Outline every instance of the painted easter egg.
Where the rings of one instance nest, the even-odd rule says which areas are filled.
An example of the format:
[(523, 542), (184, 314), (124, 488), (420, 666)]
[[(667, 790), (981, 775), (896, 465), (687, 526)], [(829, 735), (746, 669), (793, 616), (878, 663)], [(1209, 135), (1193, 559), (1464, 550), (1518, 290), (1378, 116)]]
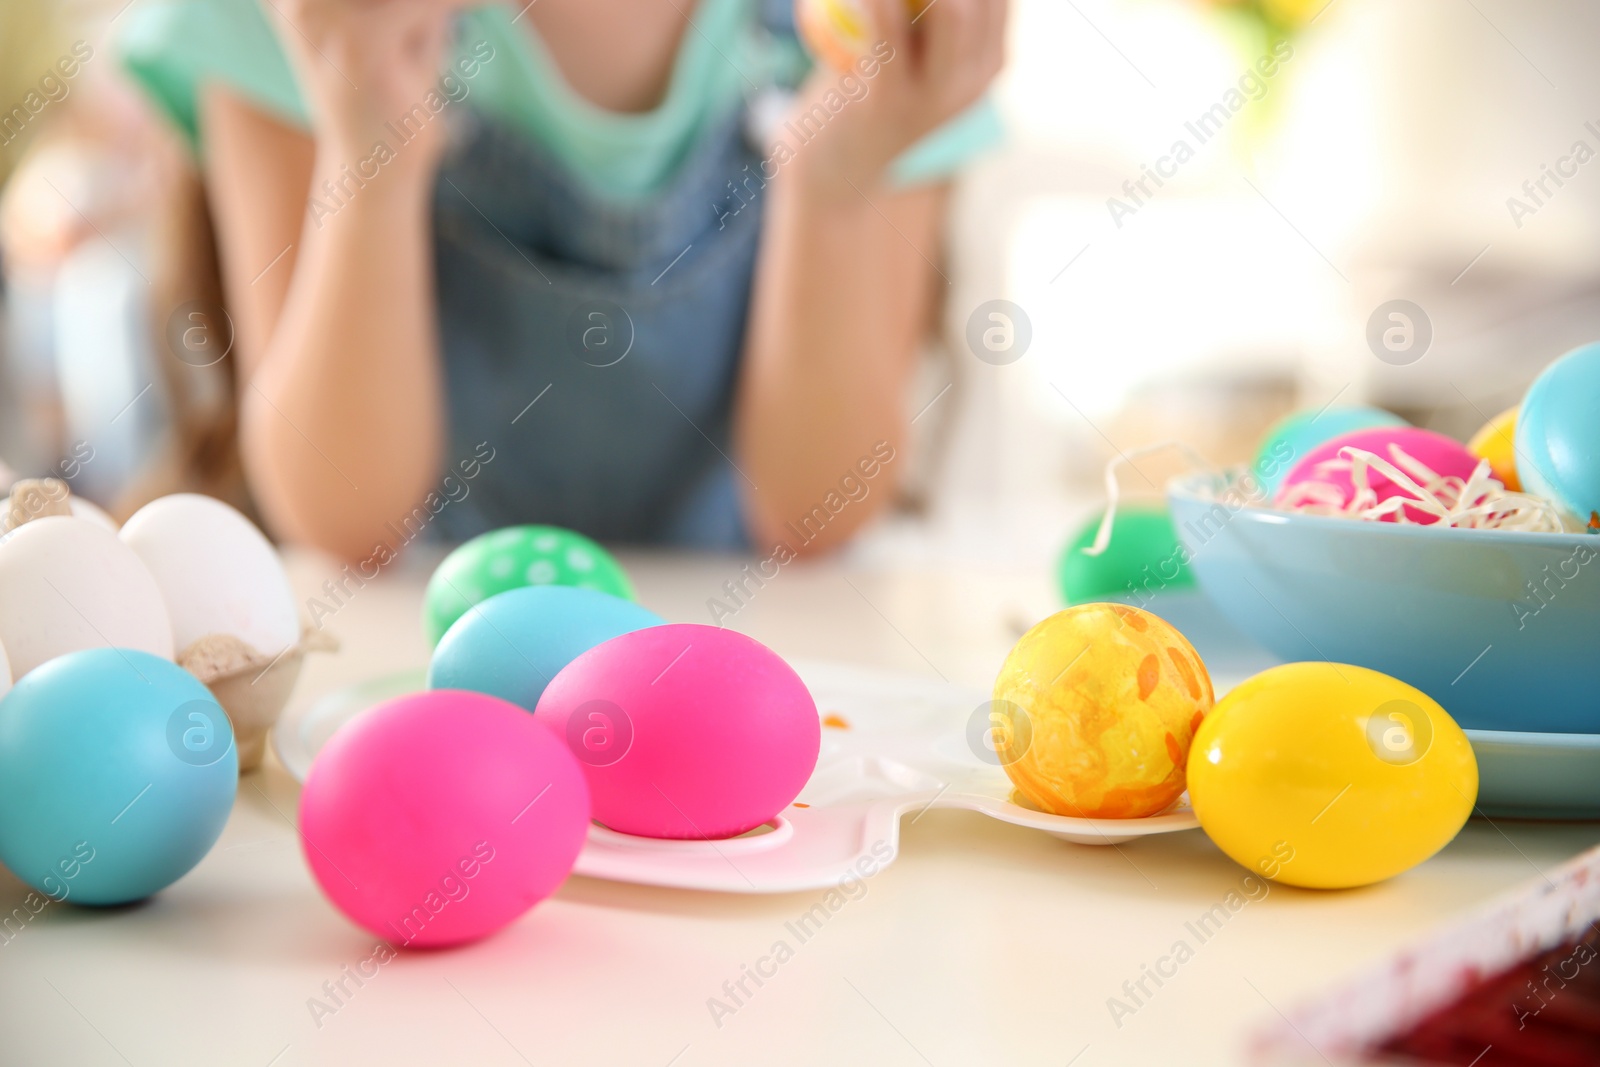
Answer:
[(1543, 371), (1525, 395), (1516, 424), (1515, 436), (1518, 471), (1527, 492), (1551, 500), (1593, 527), (1600, 527), (1600, 341), (1572, 350)]
[(595, 819), (614, 831), (655, 838), (712, 839), (736, 836), (772, 820), (795, 799), (815, 768), (821, 744), (821, 725), (815, 703), (799, 675), (772, 650), (735, 631), (697, 624), (673, 624), (637, 630), (603, 643), (575, 658), (545, 689), (534, 716), (568, 744), (584, 768), (593, 798)]
[(580, 767), (561, 741), (521, 708), (485, 694), (438, 690), (398, 697), (354, 719), (335, 732), (312, 765), (299, 801), (299, 828), (304, 856), (324, 894), (348, 917), (374, 935), (394, 944), (434, 947), (480, 939), (510, 923), (556, 890), (573, 868), (589, 827), (589, 795)]
[[(1305, 498), (1305, 486), (1312, 485), (1329, 491), (1329, 503), (1337, 502), (1337, 507), (1347, 507), (1358, 493), (1352, 479), (1352, 461), (1340, 454), (1343, 448), (1356, 448), (1380, 457), (1416, 481), (1420, 477), (1409, 472), (1404, 457), (1417, 462), (1440, 478), (1454, 478), (1464, 482), (1471, 476), (1480, 460), (1458, 442), (1441, 434), (1414, 427), (1387, 427), (1356, 431), (1333, 438), (1316, 447), (1290, 471), (1273, 499), (1279, 505)], [(1374, 467), (1367, 472), (1374, 505), (1393, 498), (1418, 499), (1414, 493)], [(1404, 503), (1397, 512), (1385, 515), (1382, 521), (1398, 521), (1398, 514), (1403, 512), (1408, 521), (1428, 525), (1438, 520), (1436, 515)]]
[(994, 747), (1021, 797), (1041, 810), (1067, 816), (1098, 818), (1138, 818), (1162, 812), (1183, 793), (1189, 745), (1214, 700), (1209, 672), (1187, 639), (1158, 616), (1132, 606), (1094, 603), (1069, 608), (1045, 619), (1026, 633), (1009, 654), (995, 682), (991, 712), (1002, 739)]
[(440, 564), (429, 581), (425, 594), (423, 620), (429, 646), (437, 645), (446, 631), (472, 606), (508, 590), (535, 585), (565, 585), (591, 589), (632, 600), (633, 590), (626, 574), (608, 551), (583, 535), (555, 526), (526, 525), (503, 528), (483, 534), (457, 547)]
[(95, 905), (113, 905), (145, 898), (182, 877), (204, 857), (221, 834), (232, 807), (238, 781), (238, 761), (229, 719), (207, 688), (183, 668), (136, 648), (91, 648), (60, 655), (22, 677), (0, 703), (0, 861), (26, 883), (55, 899)]
[[(796, 11), (796, 21), (802, 38), (810, 50), (830, 66), (839, 71), (848, 71), (871, 50), (873, 29), (869, 12), (862, 0), (799, 0)], [(912, 19), (918, 17), (936, 0), (903, 0)]]
[(497, 594), (468, 611), (445, 634), (433, 654), (428, 673), (428, 688), (468, 690), (486, 693), (533, 711), (549, 682), (576, 657), (603, 642), (632, 631), (663, 624), (663, 619), (632, 601), (590, 589), (565, 586), (532, 586)]
[(1278, 666), (1246, 680), (1219, 701), (1195, 737), (1188, 764), (1188, 789), (1197, 817), (1212, 840), (1238, 863), (1277, 881), (1313, 888), (1338, 888), (1364, 885), (1390, 878), (1429, 858), (1455, 836), (1471, 813), (1478, 789), (1477, 763), (1466, 735), (1438, 703), (1417, 689), (1382, 673), (1350, 665), (1308, 662)]
[(1103, 553), (1093, 557), (1082, 551), (1094, 543), (1101, 520), (1099, 513), (1083, 526), (1063, 550), (1057, 565), (1058, 588), (1065, 603), (1075, 604), (1112, 597), (1156, 592), (1163, 589), (1191, 587), (1195, 584), (1168, 508), (1159, 504), (1133, 504), (1118, 507), (1110, 539)]
[(1514, 406), (1502, 412), (1487, 423), (1468, 441), (1467, 449), (1477, 458), (1489, 461), (1492, 475), (1509, 490), (1520, 491), (1521, 485), (1517, 470), (1515, 450), (1515, 432), (1519, 408)]

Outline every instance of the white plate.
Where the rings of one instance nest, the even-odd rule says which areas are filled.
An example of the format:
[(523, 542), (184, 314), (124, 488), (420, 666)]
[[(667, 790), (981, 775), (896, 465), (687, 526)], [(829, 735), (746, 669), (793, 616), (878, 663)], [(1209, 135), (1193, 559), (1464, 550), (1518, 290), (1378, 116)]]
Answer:
[[(670, 841), (635, 837), (593, 826), (575, 873), (618, 881), (727, 892), (776, 893), (831, 886), (891, 862), (897, 853), (900, 818), (935, 808), (967, 809), (1082, 845), (1115, 845), (1148, 835), (1194, 829), (1199, 825), (1185, 798), (1162, 815), (1128, 820), (1071, 818), (1049, 814), (1015, 803), (1005, 771), (980, 759), (968, 745), (967, 727), (977, 711), (980, 725), (987, 721), (988, 696), (919, 677), (831, 663), (795, 664), (827, 722), (831, 715), (849, 725), (825, 728), (816, 771), (792, 807), (766, 827), (734, 840)], [(316, 753), (338, 727), (381, 702), (424, 687), (420, 671), (365, 682), (330, 694), (300, 714), (286, 714), (273, 733), (276, 750), (290, 773), (303, 782)]]

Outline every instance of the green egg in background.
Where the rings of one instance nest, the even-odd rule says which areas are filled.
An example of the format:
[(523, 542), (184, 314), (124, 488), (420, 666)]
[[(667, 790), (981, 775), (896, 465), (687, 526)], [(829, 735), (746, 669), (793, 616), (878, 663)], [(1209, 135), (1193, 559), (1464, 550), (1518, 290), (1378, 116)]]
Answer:
[(501, 592), (536, 585), (562, 585), (592, 589), (633, 601), (634, 593), (626, 573), (605, 549), (585, 536), (556, 526), (525, 525), (498, 529), (479, 536), (459, 546), (442, 561), (429, 580), (424, 599), (423, 624), (430, 647), (436, 646), (449, 627), (473, 606)]
[(1193, 587), (1195, 580), (1180, 550), (1175, 526), (1166, 506), (1150, 503), (1125, 503), (1118, 507), (1108, 545), (1100, 556), (1088, 556), (1081, 550), (1093, 544), (1103, 513), (1097, 513), (1081, 528), (1062, 551), (1057, 568), (1058, 585), (1064, 601), (1071, 605), (1130, 595), (1130, 582), (1138, 590), (1151, 583), (1147, 591)]

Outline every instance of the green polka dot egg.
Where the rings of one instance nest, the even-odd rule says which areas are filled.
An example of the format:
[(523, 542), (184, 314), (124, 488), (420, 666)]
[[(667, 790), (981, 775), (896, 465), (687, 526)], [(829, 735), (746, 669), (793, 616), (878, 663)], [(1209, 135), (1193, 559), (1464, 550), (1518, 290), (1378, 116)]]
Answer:
[(423, 623), (430, 646), (436, 646), (449, 627), (473, 606), (497, 594), (522, 587), (540, 585), (565, 585), (592, 589), (630, 600), (635, 597), (626, 573), (607, 551), (589, 538), (563, 528), (540, 525), (524, 525), (494, 530), (464, 543), (446, 557), (432, 575), (425, 593)]

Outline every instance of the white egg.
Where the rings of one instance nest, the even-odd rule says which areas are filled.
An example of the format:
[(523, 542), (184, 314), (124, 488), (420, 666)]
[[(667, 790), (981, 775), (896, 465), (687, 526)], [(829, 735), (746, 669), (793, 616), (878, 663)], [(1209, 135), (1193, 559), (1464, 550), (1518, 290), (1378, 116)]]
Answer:
[(118, 527), (114, 519), (104, 509), (90, 501), (81, 497), (74, 496), (69, 499), (69, 503), (73, 516), (91, 521), (115, 533)]
[(176, 494), (156, 499), (134, 513), (123, 526), (120, 535), (148, 566), (162, 592), (173, 621), (175, 646), (180, 652), (206, 634), (226, 634), (239, 638), (258, 652), (272, 658), (299, 641), (299, 616), (288, 576), (274, 547), (244, 515), (221, 501), (199, 494)]
[(3, 645), (0, 645), (0, 698), (12, 687), (13, 679), (9, 660)]
[[(68, 501), (72, 516), (90, 521), (114, 533), (117, 529), (117, 525), (110, 515), (96, 504), (77, 496), (71, 496)], [(10, 497), (0, 498), (0, 536), (9, 533)]]
[(61, 516), (35, 519), (12, 531), (0, 544), (0, 643), (7, 651), (12, 677), (19, 678), (51, 658), (80, 649), (108, 646), (142, 650), (171, 660), (174, 653), (171, 621), (156, 580), (140, 558), (113, 533), (87, 519)]

